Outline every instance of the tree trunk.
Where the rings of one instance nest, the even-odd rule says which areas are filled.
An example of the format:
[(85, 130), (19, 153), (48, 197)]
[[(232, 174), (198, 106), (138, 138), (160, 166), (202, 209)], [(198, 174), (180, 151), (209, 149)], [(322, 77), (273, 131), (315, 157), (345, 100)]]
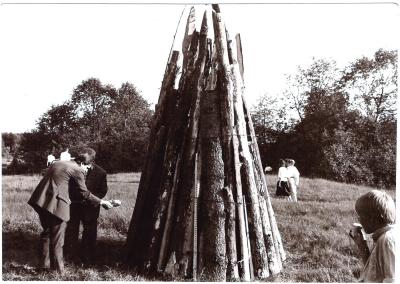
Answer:
[(207, 242), (203, 249), (203, 265), (201, 271), (208, 281), (225, 281), (227, 268), (226, 259), (225, 232), (225, 210), (222, 195), (222, 190), (224, 186), (224, 164), (222, 156), (222, 151), (220, 127), (220, 120), (218, 96), (217, 91), (211, 91), (203, 94), (201, 102), (201, 129), (200, 133), (201, 145), (202, 174), (201, 181), (201, 233)]

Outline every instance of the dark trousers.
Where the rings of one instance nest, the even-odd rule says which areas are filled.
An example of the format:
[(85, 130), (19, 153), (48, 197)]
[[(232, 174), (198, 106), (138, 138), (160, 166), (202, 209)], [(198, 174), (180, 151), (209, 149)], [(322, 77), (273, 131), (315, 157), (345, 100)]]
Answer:
[[(100, 209), (98, 208), (88, 207), (88, 205), (81, 204), (77, 203), (78, 204), (71, 204), (70, 211), (70, 219), (67, 226), (66, 235), (66, 249), (65, 253), (69, 255), (73, 259), (81, 258), (82, 262), (87, 263), (93, 263), (95, 260), (96, 249), (97, 229), (97, 224), (98, 212), (93, 212)], [(83, 226), (82, 239), (81, 245), (79, 248), (79, 231), (81, 222)]]
[(66, 222), (49, 213), (48, 211), (43, 210), (38, 212), (40, 221), (42, 226), (43, 230), (40, 236), (40, 249), (39, 264), (41, 268), (48, 268), (56, 270), (62, 273), (64, 272), (63, 252), (64, 238), (66, 227)]
[(278, 180), (277, 185), (276, 196), (290, 196), (290, 194), (289, 183), (285, 181), (281, 181), (280, 183)]

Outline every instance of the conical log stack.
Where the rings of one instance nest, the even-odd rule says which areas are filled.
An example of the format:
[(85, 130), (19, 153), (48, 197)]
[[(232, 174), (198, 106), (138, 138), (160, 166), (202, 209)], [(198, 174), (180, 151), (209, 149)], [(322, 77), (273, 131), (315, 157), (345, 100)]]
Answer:
[[(240, 35), (232, 39), (228, 36), (218, 5), (212, 5), (212, 19), (207, 19), (208, 11), (204, 12), (200, 33), (195, 28), (195, 14), (192, 6), (187, 22), (182, 48), (183, 60), (179, 67), (180, 51), (174, 51), (170, 54), (153, 120), (145, 165), (143, 169), (136, 202), (128, 234), (126, 251), (128, 263), (145, 272), (160, 272), (177, 277), (216, 281), (263, 279), (280, 271), (285, 255), (271, 204), (249, 110), (244, 100), (243, 63)], [(214, 32), (214, 40), (207, 37), (211, 27)], [(175, 80), (179, 80), (178, 88), (174, 88)], [(208, 22), (212, 22), (212, 27), (208, 26)]]

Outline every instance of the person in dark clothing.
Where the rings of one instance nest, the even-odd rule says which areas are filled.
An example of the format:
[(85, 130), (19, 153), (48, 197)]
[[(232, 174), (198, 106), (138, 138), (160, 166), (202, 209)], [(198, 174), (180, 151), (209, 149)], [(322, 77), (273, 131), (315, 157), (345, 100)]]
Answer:
[(65, 273), (64, 272), (63, 249), (66, 225), (70, 218), (70, 207), (71, 201), (69, 195), (69, 189), (73, 187), (76, 195), (80, 200), (84, 200), (93, 206), (99, 208), (99, 204), (108, 210), (114, 206), (108, 201), (105, 201), (94, 195), (88, 190), (85, 184), (84, 174), (84, 170), (80, 165), (80, 159), (74, 161), (57, 161), (51, 164), (44, 176), (35, 189), (28, 202), (38, 214), (43, 231), (40, 236), (40, 247), (39, 264), (40, 268), (54, 270), (61, 274)]
[(278, 178), (277, 185), (276, 196), (290, 196), (289, 184), (288, 181), (286, 164), (285, 160), (281, 159), (279, 161), (280, 167), (278, 171)]
[[(66, 231), (66, 252), (73, 261), (78, 262), (80, 260), (85, 264), (90, 264), (95, 261), (97, 232), (97, 222), (99, 215), (100, 208), (92, 205), (92, 204), (81, 200), (76, 194), (76, 190), (71, 187), (70, 196), (72, 201), (71, 206), (71, 217), (68, 223)], [(106, 171), (96, 164), (94, 163), (96, 152), (90, 148), (85, 147), (78, 149), (78, 155), (83, 159), (87, 169), (86, 179), (85, 183), (89, 191), (95, 196), (99, 198), (104, 198), (108, 190), (107, 183), (107, 176)], [(83, 226), (82, 239), (81, 245), (79, 248), (79, 231), (81, 222)]]

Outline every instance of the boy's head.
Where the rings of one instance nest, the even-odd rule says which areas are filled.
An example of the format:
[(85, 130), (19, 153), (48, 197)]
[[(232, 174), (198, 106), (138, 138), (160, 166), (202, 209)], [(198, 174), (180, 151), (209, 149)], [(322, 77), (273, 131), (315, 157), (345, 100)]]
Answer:
[(365, 231), (368, 234), (372, 233), (378, 229), (387, 225), (395, 223), (395, 205), (393, 199), (389, 195), (382, 191), (377, 190), (373, 190), (359, 197), (355, 204), (355, 209), (359, 217), (359, 220)]

